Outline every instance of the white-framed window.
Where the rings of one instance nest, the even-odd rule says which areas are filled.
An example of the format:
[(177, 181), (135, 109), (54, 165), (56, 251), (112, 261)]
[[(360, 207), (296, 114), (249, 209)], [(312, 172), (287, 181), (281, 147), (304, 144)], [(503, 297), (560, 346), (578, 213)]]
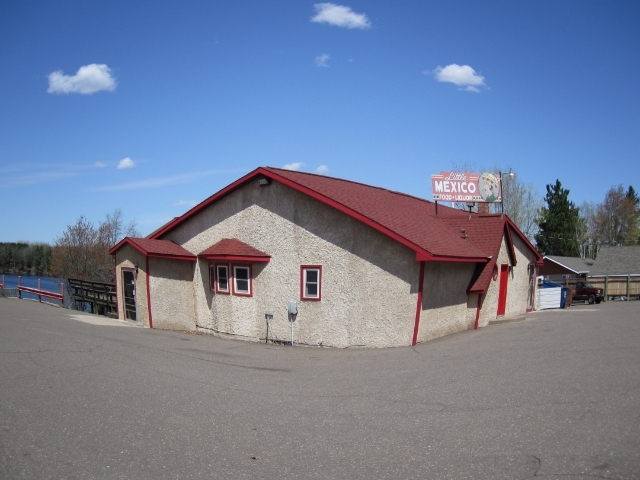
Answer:
[(252, 296), (252, 282), (251, 265), (233, 265), (233, 279), (232, 277), (233, 294), (243, 296)]
[(210, 283), (211, 289), (217, 293), (224, 294), (229, 294), (230, 290), (229, 281), (230, 283), (229, 274), (229, 264), (224, 264), (217, 263), (210, 266)]
[(322, 296), (322, 266), (318, 265), (301, 265), (300, 286), (300, 294), (301, 300), (307, 300), (320, 301)]

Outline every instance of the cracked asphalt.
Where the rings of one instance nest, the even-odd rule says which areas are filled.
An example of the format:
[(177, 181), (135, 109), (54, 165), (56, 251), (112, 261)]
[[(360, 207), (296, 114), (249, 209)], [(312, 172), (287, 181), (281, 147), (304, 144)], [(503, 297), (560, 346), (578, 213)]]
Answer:
[(23, 300), (0, 298), (0, 478), (431, 478), (438, 479), (493, 478), (640, 478), (640, 302), (608, 302), (595, 306), (579, 305), (567, 310), (532, 313), (524, 321), (460, 333), (411, 348), (337, 350), (257, 344), (199, 335), (146, 329)]

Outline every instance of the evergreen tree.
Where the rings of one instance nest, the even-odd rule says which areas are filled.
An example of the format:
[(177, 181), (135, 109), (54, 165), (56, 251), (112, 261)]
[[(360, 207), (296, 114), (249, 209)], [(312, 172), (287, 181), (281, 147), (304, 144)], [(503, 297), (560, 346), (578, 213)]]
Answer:
[(570, 190), (562, 188), (561, 181), (557, 180), (554, 185), (550, 184), (546, 186), (547, 193), (545, 197), (546, 207), (541, 208), (539, 222), (539, 232), (535, 236), (538, 250), (545, 255), (574, 256), (580, 256), (577, 236), (580, 227), (579, 210), (568, 198)]

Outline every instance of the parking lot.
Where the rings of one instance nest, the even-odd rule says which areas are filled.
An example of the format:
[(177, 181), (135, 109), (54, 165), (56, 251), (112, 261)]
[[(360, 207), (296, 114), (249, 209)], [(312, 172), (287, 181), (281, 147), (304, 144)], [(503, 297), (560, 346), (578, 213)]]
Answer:
[(22, 300), (0, 298), (0, 478), (525, 478), (537, 476), (548, 478), (640, 478), (640, 301), (577, 305), (569, 309), (531, 313), (524, 321), (460, 333), (411, 348), (342, 350), (257, 344), (194, 334), (144, 329), (116, 321)]

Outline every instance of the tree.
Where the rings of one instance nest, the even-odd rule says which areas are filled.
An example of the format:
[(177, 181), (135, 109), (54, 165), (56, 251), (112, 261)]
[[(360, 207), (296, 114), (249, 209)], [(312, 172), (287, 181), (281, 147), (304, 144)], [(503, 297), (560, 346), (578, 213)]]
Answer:
[(136, 229), (135, 221), (124, 226), (122, 210), (116, 209), (113, 213), (107, 214), (105, 219), (97, 228), (83, 216), (79, 217), (75, 224), (69, 225), (61, 237), (57, 238), (54, 244), (51, 256), (51, 270), (54, 275), (61, 278), (70, 278), (109, 283), (114, 282), (114, 271), (112, 259), (107, 251), (125, 236), (141, 236)]
[(538, 222), (539, 231), (535, 236), (538, 250), (545, 255), (577, 256), (580, 254), (578, 236), (580, 227), (579, 216), (579, 209), (568, 199), (569, 190), (562, 187), (561, 182), (557, 179), (555, 184), (549, 184), (545, 187), (547, 192), (545, 198), (546, 206), (541, 209)]
[(602, 244), (610, 246), (636, 244), (640, 235), (639, 223), (640, 217), (640, 211), (638, 207), (639, 200), (632, 186), (628, 188), (626, 194), (622, 185), (618, 185), (613, 187), (608, 191), (602, 204), (598, 205), (597, 211), (595, 217), (595, 236)]

